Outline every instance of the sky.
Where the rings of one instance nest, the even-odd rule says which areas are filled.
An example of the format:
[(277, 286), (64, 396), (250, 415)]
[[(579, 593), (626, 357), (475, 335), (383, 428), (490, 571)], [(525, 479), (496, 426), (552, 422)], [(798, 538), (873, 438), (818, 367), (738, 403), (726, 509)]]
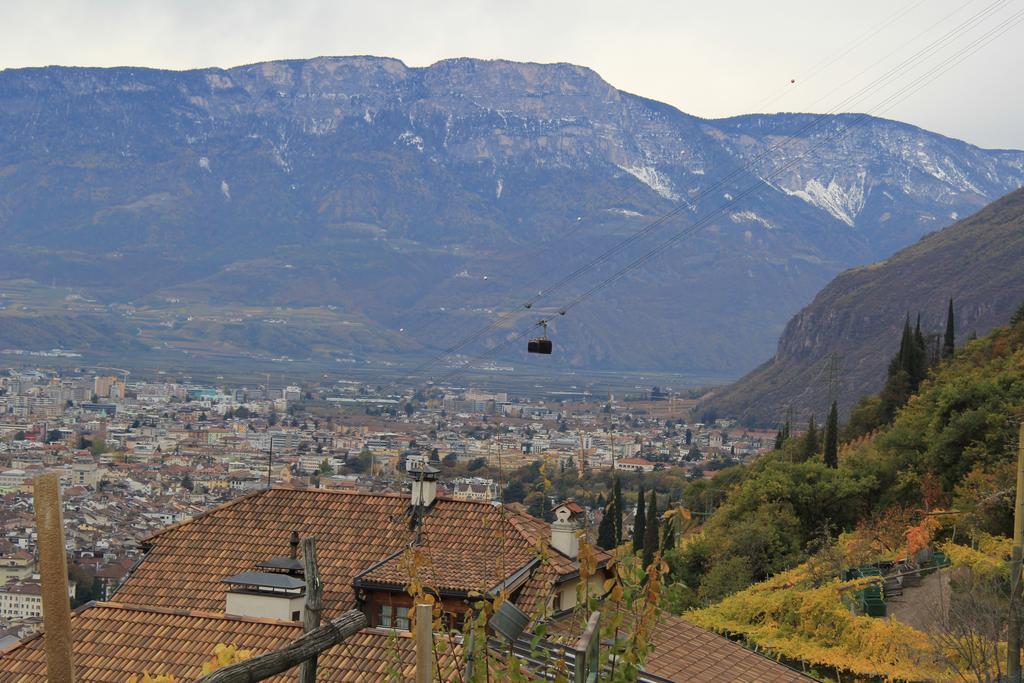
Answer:
[(232, 66), (275, 59), (362, 54), (395, 57), (414, 67), (453, 57), (499, 58), (539, 62), (569, 62), (591, 67), (616, 88), (668, 103), (695, 116), (722, 117), (760, 111), (864, 111), (900, 120), (985, 147), (1024, 149), (1024, 47), (1024, 0), (861, 0), (857, 3), (813, 0), (720, 0), (716, 2), (620, 0), (436, 0), (414, 2), (326, 0), (97, 0), (89, 1), (3, 0), (0, 4), (0, 69), (57, 64), (77, 66), (141, 66), (177, 69)]

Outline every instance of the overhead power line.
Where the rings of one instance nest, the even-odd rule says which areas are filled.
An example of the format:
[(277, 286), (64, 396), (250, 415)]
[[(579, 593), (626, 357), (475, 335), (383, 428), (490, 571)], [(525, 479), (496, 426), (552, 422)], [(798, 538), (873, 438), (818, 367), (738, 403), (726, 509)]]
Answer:
[[(566, 306), (553, 308), (562, 315), (685, 237), (703, 227), (730, 207), (763, 186), (768, 181), (794, 166), (824, 145), (844, 137), (870, 117), (875, 110), (887, 111), (1021, 22), (1022, 12), (1018, 12), (912, 81), (884, 99), (867, 113), (859, 114), (852, 123), (817, 141), (811, 148), (775, 169), (710, 213), (574, 298)], [(608, 249), (600, 255), (568, 274), (527, 301), (520, 310), (509, 310), (483, 328), (454, 344), (438, 356), (413, 371), (412, 375), (418, 375), (447, 356), (467, 346), (525, 310), (530, 310), (546, 297), (556, 292), (650, 233), (692, 205), (684, 201), (637, 232)], [(851, 102), (899, 75), (912, 69), (1007, 4), (1007, 0), (997, 0), (920, 50), (837, 105), (832, 110), (844, 109)], [(832, 116), (831, 111), (815, 118), (782, 141), (771, 146), (700, 192), (694, 200), (699, 200), (724, 185), (727, 181), (745, 171), (753, 169), (773, 152), (787, 145)]]

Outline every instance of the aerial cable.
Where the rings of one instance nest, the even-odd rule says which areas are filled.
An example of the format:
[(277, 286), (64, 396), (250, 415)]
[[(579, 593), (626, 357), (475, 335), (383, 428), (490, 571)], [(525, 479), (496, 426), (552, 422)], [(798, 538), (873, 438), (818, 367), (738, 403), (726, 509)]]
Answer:
[[(901, 88), (878, 104), (875, 109), (885, 106), (884, 113), (928, 85), (998, 38), (1007, 33), (1024, 22), (1024, 10), (1020, 10), (996, 26), (932, 67), (926, 74)], [(760, 181), (745, 189), (737, 196), (708, 216), (682, 230), (669, 239), (572, 300), (557, 311), (562, 315), (600, 291), (620, 280), (630, 272), (680, 240), (691, 234), (738, 201), (752, 194), (762, 186)], [(825, 138), (817, 143), (804, 155), (772, 171), (767, 177), (771, 178), (794, 165), (826, 143), (844, 137), (873, 115), (866, 113), (858, 116), (854, 122), (843, 129), (838, 136)], [(492, 355), (529, 334), (540, 324), (531, 326), (484, 353), (479, 359)], [(458, 369), (438, 381), (443, 382), (470, 370), (469, 366)], [(823, 367), (819, 371), (819, 378), (823, 371)]]
[[(780, 141), (767, 148), (745, 163), (739, 166), (697, 194), (693, 201), (697, 201), (720, 188), (729, 180), (745, 171), (750, 170), (775, 151), (791, 143), (826, 119), (831, 118), (835, 111), (847, 107), (850, 103), (875, 86), (880, 84), (903, 68), (915, 66), (915, 60), (923, 59), (947, 42), (974, 27), (978, 22), (1006, 3), (1006, 0), (997, 0), (875, 80), (838, 104), (828, 112), (815, 116), (812, 121)], [(674, 208), (656, 219), (643, 229), (618, 243), (587, 263), (565, 276), (524, 303), (521, 308), (528, 310), (533, 308), (537, 303), (645, 236), (693, 205), (685, 200)], [(412, 372), (415, 376), (450, 355), (467, 346), (523, 311), (511, 309), (480, 330), (464, 338)], [(771, 174), (771, 177), (792, 166), (792, 161)], [(574, 299), (572, 304), (562, 309), (562, 313), (580, 303)], [(643, 256), (640, 261), (647, 261), (651, 256)], [(858, 123), (868, 115), (863, 114), (858, 119)], [(849, 132), (849, 128), (842, 130), (842, 136)], [(807, 157), (805, 152), (795, 160)], [(712, 214), (720, 213), (724, 206)], [(813, 151), (822, 145), (816, 144)], [(619, 279), (616, 274), (611, 279)], [(736, 202), (731, 200), (727, 206)], [(593, 292), (588, 290), (587, 297)]]
[[(565, 244), (576, 234), (590, 225), (589, 217), (585, 215), (578, 215), (568, 225), (569, 229), (563, 232), (559, 232), (556, 237), (543, 244), (537, 249), (528, 254), (520, 257), (525, 260), (535, 259), (541, 256), (546, 252), (560, 247)], [(434, 320), (425, 322), (415, 328), (402, 328), (407, 335), (424, 335), (445, 324), (444, 320)], [(539, 281), (545, 278), (543, 274), (537, 276), (525, 289), (529, 290)]]
[[(822, 114), (816, 115), (810, 122), (780, 141), (768, 147), (753, 158), (730, 172), (700, 192), (690, 201), (685, 200), (674, 208), (658, 218), (641, 230), (613, 246), (591, 261), (579, 267), (533, 297), (524, 304), (524, 308), (530, 308), (543, 298), (572, 281), (602, 262), (613, 256), (673, 218), (687, 208), (691, 208), (701, 199), (723, 187), (730, 180), (745, 171), (750, 170), (774, 152), (790, 144), (812, 129), (841, 110), (847, 108), (867, 91), (879, 84), (916, 58), (926, 54), (940, 41), (935, 41), (907, 60), (863, 88), (853, 95), (846, 98)], [(997, 0), (966, 22), (953, 29), (943, 38), (960, 33), (970, 28), (971, 21), (983, 17), (1008, 1)]]
[[(613, 284), (679, 240), (697, 231), (734, 204), (762, 187), (762, 183), (787, 170), (824, 145), (844, 137), (874, 115), (864, 112), (837, 134), (819, 141), (808, 151), (774, 170), (760, 182), (753, 184), (693, 225), (689, 226), (576, 297), (560, 309), (559, 313), (563, 315), (601, 290)], [(885, 98), (875, 108), (884, 107), (886, 111), (897, 105), (993, 41), (1024, 21), (1024, 9), (1009, 17), (999, 25), (992, 28), (934, 66), (929, 71)], [(486, 355), (491, 355), (510, 343), (526, 336), (537, 325), (533, 325), (512, 338), (489, 351)], [(450, 375), (456, 375), (465, 372), (463, 367)]]
[[(977, 0), (970, 0), (921, 31), (912, 38), (873, 62), (843, 84), (835, 87), (810, 104), (811, 108), (833, 94), (847, 83), (859, 79), (877, 66), (895, 55), (907, 46), (911, 45), (969, 5), (973, 4)], [(969, 24), (976, 23), (975, 20), (984, 19), (988, 15), (997, 10), (1009, 0), (999, 0), (983, 8), (943, 36), (918, 51), (913, 57), (930, 48), (954, 32), (966, 28), (970, 28)]]
[[(681, 204), (657, 219), (640, 231), (622, 241), (588, 263), (571, 272), (527, 302), (527, 309), (548, 295), (576, 279), (600, 263), (620, 252), (626, 247), (682, 212), (686, 205)], [(823, 120), (832, 116), (835, 111), (845, 108), (855, 99), (867, 90), (893, 74), (895, 70), (891, 70), (861, 90), (854, 96), (846, 98), (827, 113), (816, 116), (813, 122), (803, 127), (780, 142), (766, 149), (741, 167), (736, 169), (697, 195), (697, 200), (724, 185), (724, 181), (746, 170), (751, 170), (771, 153), (795, 140), (805, 132), (816, 126)], [(913, 58), (925, 56), (938, 43), (972, 28), (972, 22), (979, 17), (983, 17), (999, 6), (1005, 4), (1006, 0), (997, 0), (970, 19), (953, 29), (945, 36), (919, 51), (912, 57), (899, 65), (901, 67), (911, 65)], [(797, 158), (807, 157), (806, 152)]]
[[(760, 182), (750, 186), (696, 223), (686, 228), (571, 300), (562, 310), (569, 311), (597, 292), (620, 279), (676, 242), (708, 224), (711, 220), (742, 199), (761, 188)], [(880, 103), (876, 107), (887, 106), (887, 110), (897, 105), (929, 83), (1020, 23), (1024, 20), (1024, 9), (1009, 17), (1007, 21), (986, 33), (942, 63), (934, 67), (926, 74), (931, 79), (924, 83), (916, 82), (909, 84)], [(807, 153), (795, 158), (775, 169), (761, 180), (765, 183), (801, 161), (811, 152), (834, 140), (829, 137), (814, 145)], [(859, 114), (854, 122), (845, 127), (837, 139), (844, 137), (870, 117), (870, 113)]]
[[(758, 104), (751, 108), (751, 113), (762, 113), (771, 105), (791, 93), (795, 87), (799, 87), (805, 83), (812, 80), (819, 74), (853, 52), (867, 41), (876, 36), (895, 22), (926, 2), (928, 0), (920, 0), (897, 10), (880, 24), (862, 34), (851, 42), (844, 50), (830, 58), (821, 60), (805, 74), (798, 74), (789, 84), (778, 90), (775, 94), (769, 95)], [(969, 0), (928, 28), (927, 31), (941, 23), (978, 0)], [(921, 34), (915, 38), (903, 43), (903, 47), (914, 42)]]

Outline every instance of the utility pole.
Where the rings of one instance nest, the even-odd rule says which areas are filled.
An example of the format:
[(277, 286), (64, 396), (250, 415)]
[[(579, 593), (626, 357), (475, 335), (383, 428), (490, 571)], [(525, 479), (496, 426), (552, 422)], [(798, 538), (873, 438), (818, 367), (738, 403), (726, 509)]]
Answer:
[(1012, 683), (1021, 683), (1021, 662), (1020, 658), (1021, 640), (1020, 606), (1021, 598), (1021, 580), (1022, 558), (1024, 554), (1024, 423), (1021, 423), (1019, 432), (1016, 495), (1014, 514), (1014, 533), (1011, 560), (1011, 587), (1008, 625), (1007, 682)]
[(267, 489), (269, 490), (271, 487), (272, 467), (273, 445), (273, 434), (271, 433), (267, 436), (269, 436), (268, 464), (267, 471)]

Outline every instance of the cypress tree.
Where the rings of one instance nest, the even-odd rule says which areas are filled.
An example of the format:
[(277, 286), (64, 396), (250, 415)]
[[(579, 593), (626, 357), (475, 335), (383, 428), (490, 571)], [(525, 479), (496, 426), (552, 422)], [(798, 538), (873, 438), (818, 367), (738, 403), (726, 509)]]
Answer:
[(829, 413), (826, 426), (824, 450), (824, 461), (827, 466), (834, 469), (838, 467), (838, 423), (837, 402), (833, 400)]
[(781, 450), (784, 443), (782, 430), (780, 428), (777, 433), (775, 440), (774, 449), (777, 450)]
[(907, 315), (901, 337), (899, 349), (896, 355), (891, 362), (887, 376), (892, 377), (901, 371), (909, 373), (910, 368), (912, 364), (910, 357), (912, 353), (913, 343), (913, 335), (909, 323), (909, 315)]
[(613, 499), (605, 506), (604, 513), (598, 527), (597, 545), (604, 550), (611, 550), (616, 546), (615, 539), (615, 535), (614, 512), (615, 504)]
[(912, 352), (910, 356), (910, 367), (908, 368), (911, 380), (912, 393), (916, 393), (921, 383), (925, 379), (927, 372), (927, 349), (920, 325), (920, 314), (918, 314), (913, 339)]
[(942, 351), (942, 358), (945, 359), (951, 358), (955, 352), (955, 320), (953, 304), (953, 300), (951, 297), (949, 301), (946, 326)]
[(807, 432), (805, 436), (804, 446), (801, 460), (806, 461), (813, 457), (817, 454), (819, 446), (819, 438), (813, 414), (809, 421)]
[(658, 550), (660, 537), (659, 530), (659, 518), (657, 508), (656, 491), (652, 490), (649, 501), (647, 504), (647, 514), (644, 537), (643, 552), (643, 565), (646, 569), (652, 562), (655, 554)]
[(639, 489), (636, 513), (634, 522), (632, 544), (634, 553), (641, 551), (644, 547), (646, 520), (646, 516), (644, 494), (644, 490), (642, 486)]
[(613, 490), (614, 518), (615, 544), (617, 546), (621, 544), (623, 540), (622, 525), (623, 508), (621, 487), (619, 478), (616, 476), (614, 480)]
[(882, 424), (890, 422), (898, 411), (919, 388), (927, 373), (928, 363), (928, 354), (923, 336), (920, 329), (920, 315), (914, 330), (909, 326), (909, 314), (905, 321), (899, 349), (889, 366), (887, 381), (879, 395), (881, 400), (879, 415)]

